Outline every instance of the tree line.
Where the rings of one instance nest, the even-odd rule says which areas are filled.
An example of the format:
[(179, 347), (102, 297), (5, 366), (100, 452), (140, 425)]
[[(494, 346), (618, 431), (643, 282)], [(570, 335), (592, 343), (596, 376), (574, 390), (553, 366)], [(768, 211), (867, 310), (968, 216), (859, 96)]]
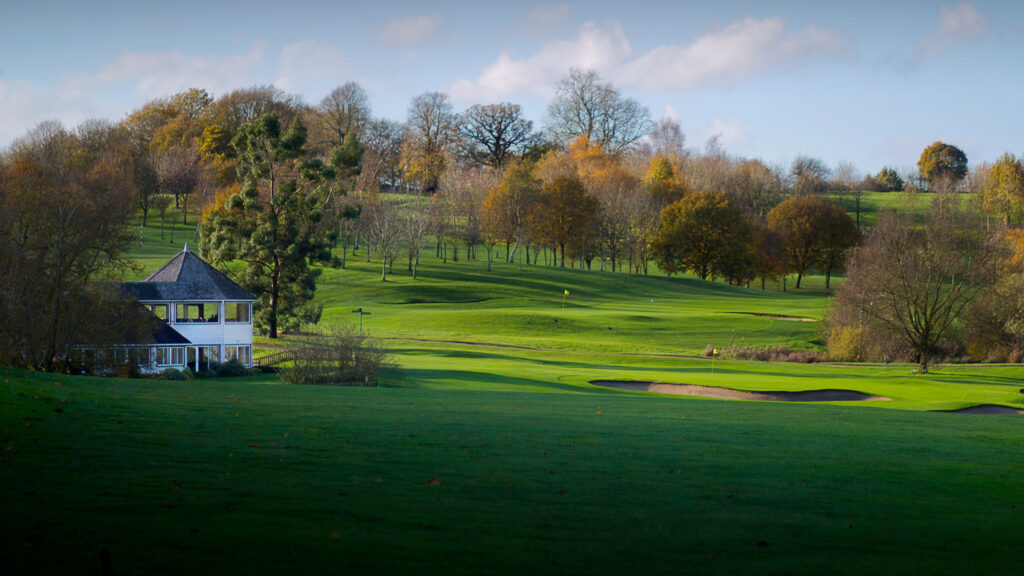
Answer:
[[(476, 104), (457, 114), (447, 94), (429, 91), (412, 99), (404, 122), (374, 117), (366, 92), (357, 83), (345, 83), (312, 106), (276, 88), (260, 85), (215, 97), (199, 88), (149, 102), (116, 123), (93, 121), (71, 132), (55, 124), (44, 124), (3, 152), (0, 188), (11, 224), (4, 225), (5, 258), (16, 261), (30, 237), (43, 243), (48, 258), (64, 261), (48, 238), (59, 233), (29, 226), (34, 216), (49, 222), (55, 212), (34, 213), (42, 204), (18, 196), (67, 188), (71, 173), (88, 169), (108, 174), (104, 204), (93, 216), (109, 218), (98, 230), (116, 230), (114, 246), (90, 248), (90, 264), (75, 277), (79, 286), (125, 265), (129, 235), (124, 226), (137, 211), (144, 224), (154, 210), (162, 222), (169, 210), (184, 224), (195, 225), (202, 255), (227, 271), (262, 300), (255, 319), (258, 329), (271, 335), (317, 318), (320, 312), (311, 305), (319, 269), (313, 263), (344, 266), (352, 251), (379, 262), (384, 280), (399, 258), (414, 277), (422, 250), (429, 245), (443, 262), (472, 258), (543, 265), (646, 274), (652, 261), (667, 273), (685, 272), (747, 286), (795, 276), (798, 289), (809, 271), (824, 273), (828, 286), (862, 236), (861, 199), (864, 191), (921, 190), (976, 193), (986, 210), (1012, 225), (1024, 219), (1024, 167), (1012, 154), (968, 171), (966, 155), (956, 147), (938, 141), (923, 151), (915, 173), (902, 173), (889, 166), (862, 178), (849, 163), (831, 169), (818, 159), (803, 155), (784, 167), (728, 155), (714, 137), (699, 152), (688, 148), (678, 120), (651, 120), (648, 110), (591, 71), (573, 70), (560, 81), (541, 129), (536, 129), (516, 103)], [(49, 184), (26, 184), (28, 157), (46, 169)], [(56, 318), (66, 291), (49, 288), (54, 300), (38, 304)], [(98, 181), (80, 177), (73, 184), (94, 203)], [(13, 318), (20, 288), (6, 287), (7, 315)], [(62, 141), (57, 159), (43, 156), (49, 141)], [(35, 356), (53, 358), (59, 346), (51, 335), (49, 348)], [(44, 265), (48, 282), (65, 285)], [(228, 270), (227, 263), (244, 261), (243, 270)], [(86, 225), (75, 219), (64, 224), (75, 229)]]

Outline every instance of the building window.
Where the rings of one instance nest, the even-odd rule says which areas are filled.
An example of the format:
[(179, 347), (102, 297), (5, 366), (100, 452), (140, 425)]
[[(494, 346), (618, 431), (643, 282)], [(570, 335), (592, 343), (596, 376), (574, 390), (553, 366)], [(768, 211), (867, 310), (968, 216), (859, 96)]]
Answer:
[(220, 362), (220, 346), (204, 346), (200, 348), (201, 354), (201, 363)]
[(184, 364), (184, 348), (180, 347), (160, 347), (157, 351), (157, 365), (179, 365)]
[(251, 364), (251, 348), (248, 344), (243, 346), (225, 346), (225, 352), (224, 357), (225, 361), (233, 359), (238, 359), (243, 364), (247, 366)]
[(199, 303), (177, 303), (175, 307), (176, 309), (176, 323), (219, 323), (219, 302), (201, 302)]
[(225, 302), (225, 321), (228, 323), (249, 323), (251, 320), (251, 303), (247, 302)]
[(138, 366), (145, 367), (149, 367), (151, 363), (151, 359), (150, 348), (146, 347), (136, 347), (132, 349), (131, 358), (131, 362)]
[(162, 320), (167, 320), (169, 316), (168, 313), (168, 304), (164, 303), (165, 304), (149, 304), (145, 307), (150, 310), (153, 314)]

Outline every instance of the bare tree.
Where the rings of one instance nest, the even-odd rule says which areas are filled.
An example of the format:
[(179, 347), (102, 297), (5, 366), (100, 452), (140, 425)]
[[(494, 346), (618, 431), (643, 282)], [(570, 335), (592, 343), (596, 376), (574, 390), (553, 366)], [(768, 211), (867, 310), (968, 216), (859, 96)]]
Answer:
[(603, 82), (595, 70), (574, 69), (558, 83), (555, 99), (549, 104), (547, 129), (553, 139), (565, 146), (581, 136), (612, 154), (618, 154), (635, 146), (650, 130), (649, 111), (634, 99), (624, 97), (611, 84)]
[(320, 103), (319, 108), (329, 133), (332, 146), (341, 146), (350, 132), (355, 131), (359, 136), (370, 121), (370, 108), (369, 99), (362, 87), (357, 82), (348, 82), (331, 91)]
[(819, 159), (807, 156), (799, 156), (792, 162), (791, 173), (792, 185), (795, 193), (799, 195), (816, 194), (823, 192), (829, 171), (826, 165)]
[(501, 103), (500, 104), (476, 105), (471, 107), (462, 115), (461, 130), (467, 154), (474, 162), (496, 168), (504, 167), (509, 160), (522, 153), (526, 146), (530, 143), (533, 123), (523, 117), (519, 104)]
[(685, 150), (685, 136), (677, 119), (665, 117), (653, 125), (650, 135), (651, 147), (652, 156), (662, 156), (668, 158), (683, 158)]
[(403, 175), (401, 163), (402, 148), (405, 137), (405, 129), (402, 124), (384, 119), (377, 119), (369, 123), (363, 136), (362, 144), (365, 148), (362, 159), (359, 178), (356, 183), (356, 189), (373, 193), (381, 190), (382, 185), (388, 189), (394, 189), (400, 186)]
[(416, 278), (421, 249), (431, 228), (430, 209), (429, 200), (421, 197), (416, 197), (402, 208), (400, 220), (402, 235), (405, 242), (408, 259), (408, 270), (412, 275), (412, 279)]
[(407, 124), (407, 134), (403, 148), (403, 158), (408, 177), (419, 184), (421, 190), (431, 194), (437, 191), (441, 178), (448, 164), (448, 157), (458, 139), (459, 132), (458, 128), (459, 120), (452, 110), (448, 95), (440, 92), (427, 92), (414, 98), (409, 109)]
[(952, 333), (965, 308), (981, 293), (991, 289), (995, 281), (1004, 246), (999, 242), (999, 236), (986, 229), (983, 215), (972, 209), (963, 207), (956, 197), (939, 197), (932, 205), (926, 216), (919, 223), (908, 213), (884, 212), (862, 248), (855, 252), (848, 266), (847, 279), (838, 291), (832, 319), (834, 332), (840, 323), (855, 324), (853, 328), (870, 330), (872, 340), (886, 337), (900, 342), (916, 355), (920, 372), (927, 372), (932, 359)]
[(202, 174), (202, 170), (198, 156), (194, 150), (182, 148), (171, 148), (159, 156), (156, 163), (160, 192), (164, 194), (171, 194), (175, 196), (176, 204), (180, 204), (182, 209), (182, 223), (187, 225), (188, 207), (188, 199), (199, 186)]
[(401, 234), (401, 225), (394, 206), (384, 201), (379, 195), (368, 198), (364, 208), (364, 217), (368, 232), (371, 237), (376, 243), (380, 253), (382, 268), (381, 280), (386, 281), (390, 265), (393, 260), (398, 240)]

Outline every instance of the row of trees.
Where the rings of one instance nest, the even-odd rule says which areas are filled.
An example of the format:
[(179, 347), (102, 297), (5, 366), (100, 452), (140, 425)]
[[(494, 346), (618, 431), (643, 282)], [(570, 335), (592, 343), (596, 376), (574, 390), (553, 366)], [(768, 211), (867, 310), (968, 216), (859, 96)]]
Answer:
[(133, 157), (130, 136), (119, 127), (103, 122), (88, 122), (72, 132), (55, 123), (44, 123), (13, 144), (10, 150), (0, 156), (0, 268), (5, 271), (0, 277), (0, 363), (50, 370), (69, 369), (74, 345), (143, 341), (152, 327), (141, 308), (125, 303), (111, 286), (96, 281), (120, 277), (130, 266), (128, 251), (135, 238), (126, 224), (133, 213), (142, 169)]
[[(201, 251), (226, 269), (228, 261), (244, 260), (247, 268), (235, 277), (262, 300), (257, 324), (270, 335), (318, 314), (308, 306), (315, 288), (316, 262), (344, 265), (350, 248), (362, 248), (367, 258), (379, 257), (385, 279), (397, 257), (405, 257), (414, 276), (421, 249), (431, 238), (441, 259), (476, 258), (481, 245), (491, 258), (590, 268), (596, 259), (602, 269), (645, 273), (653, 256), (668, 271), (691, 270), (702, 276), (744, 284), (796, 272), (798, 287), (807, 270), (821, 270), (829, 280), (860, 229), (859, 195), (863, 189), (899, 190), (903, 187), (965, 182), (992, 197), (991, 207), (1004, 206), (1007, 221), (1016, 217), (1020, 163), (1012, 157), (1002, 159), (983, 175), (967, 174), (963, 153), (939, 142), (925, 151), (915, 177), (888, 168), (861, 180), (849, 164), (830, 171), (820, 160), (800, 156), (786, 169), (728, 156), (713, 138), (701, 154), (687, 150), (679, 123), (668, 118), (652, 123), (647, 110), (590, 71), (573, 70), (559, 84), (541, 133), (512, 102), (478, 105), (456, 114), (446, 94), (431, 91), (413, 99), (404, 123), (374, 117), (366, 93), (354, 82), (338, 87), (314, 107), (273, 87), (253, 87), (214, 98), (199, 88), (148, 103), (115, 126), (105, 125), (122, 157), (125, 199), (147, 218), (151, 209), (161, 214), (173, 203), (184, 222), (203, 207)], [(815, 197), (827, 193), (836, 195), (856, 211), (853, 227), (839, 217), (842, 210)]]

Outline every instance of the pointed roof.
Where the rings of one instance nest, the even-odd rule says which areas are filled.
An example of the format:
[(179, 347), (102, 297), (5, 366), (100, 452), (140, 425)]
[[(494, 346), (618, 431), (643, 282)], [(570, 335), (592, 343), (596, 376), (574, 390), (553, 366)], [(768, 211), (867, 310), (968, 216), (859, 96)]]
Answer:
[(142, 281), (122, 284), (126, 290), (139, 300), (240, 300), (256, 301), (252, 295), (189, 250), (187, 244), (182, 251)]

